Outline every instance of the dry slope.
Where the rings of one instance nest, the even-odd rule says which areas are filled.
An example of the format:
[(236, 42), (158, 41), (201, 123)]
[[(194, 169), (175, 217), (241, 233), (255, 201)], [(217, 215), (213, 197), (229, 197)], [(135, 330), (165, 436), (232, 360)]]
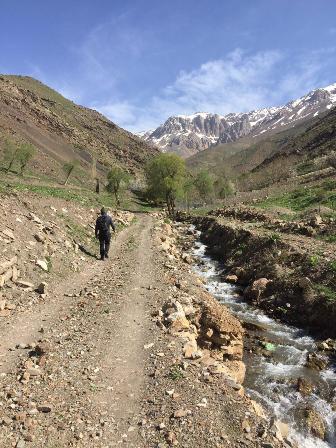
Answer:
[(9, 137), (19, 141), (25, 140), (34, 144), (39, 149), (34, 165), (35, 171), (57, 177), (59, 170), (59, 165), (69, 160), (78, 159), (85, 170), (89, 172), (92, 156), (98, 160), (98, 168), (116, 161), (133, 173), (139, 171), (149, 156), (156, 154), (157, 151), (137, 137), (120, 128), (96, 111), (77, 105), (42, 83), (30, 77), (2, 75), (0, 79), (0, 137)]

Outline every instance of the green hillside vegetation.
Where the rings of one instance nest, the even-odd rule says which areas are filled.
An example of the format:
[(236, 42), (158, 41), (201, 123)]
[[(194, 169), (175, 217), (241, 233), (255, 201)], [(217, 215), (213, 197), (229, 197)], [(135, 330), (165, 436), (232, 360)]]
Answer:
[(216, 146), (203, 151), (187, 159), (187, 165), (190, 169), (195, 170), (202, 168), (206, 168), (212, 172), (219, 176), (223, 173), (231, 175), (233, 177), (237, 177), (244, 173), (249, 172), (259, 165), (266, 159), (286, 147), (292, 138), (306, 130), (316, 119), (298, 124), (294, 127), (282, 131), (275, 134), (266, 134), (256, 137), (244, 137), (235, 142)]

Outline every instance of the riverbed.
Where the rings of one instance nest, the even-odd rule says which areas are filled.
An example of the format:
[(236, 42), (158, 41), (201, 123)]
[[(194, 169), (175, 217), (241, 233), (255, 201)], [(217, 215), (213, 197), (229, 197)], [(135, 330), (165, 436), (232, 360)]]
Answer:
[[(334, 367), (330, 366), (326, 370), (318, 371), (305, 367), (307, 352), (317, 352), (316, 341), (301, 330), (270, 318), (259, 309), (245, 302), (241, 290), (238, 286), (227, 283), (224, 279), (225, 266), (210, 257), (207, 253), (207, 247), (198, 239), (193, 250), (193, 254), (197, 261), (194, 270), (199, 276), (205, 280), (205, 287), (216, 299), (227, 306), (240, 321), (255, 324), (256, 328), (261, 327), (260, 340), (267, 340), (271, 345), (268, 357), (252, 350), (245, 350), (244, 361), (247, 368), (245, 383), (246, 392), (254, 399), (262, 404), (269, 414), (288, 424), (290, 429), (289, 439), (297, 443), (300, 448), (336, 448), (336, 412), (332, 410), (331, 401), (335, 398), (336, 384), (336, 373)], [(302, 413), (307, 406), (313, 408), (323, 417), (327, 430), (327, 437), (324, 441), (307, 434), (303, 426)], [(307, 396), (303, 396), (297, 389), (297, 382), (300, 377), (314, 385), (314, 392)], [(258, 331), (252, 336), (258, 339)]]

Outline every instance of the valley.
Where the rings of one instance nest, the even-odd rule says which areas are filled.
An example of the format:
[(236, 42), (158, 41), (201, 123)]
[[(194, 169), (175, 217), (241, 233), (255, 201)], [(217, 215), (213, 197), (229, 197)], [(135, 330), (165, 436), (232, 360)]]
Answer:
[[(248, 135), (199, 152), (186, 160), (158, 150), (118, 127), (94, 111), (74, 105), (30, 78), (2, 79), (2, 150), (5, 157), (8, 139), (20, 149), (24, 141), (36, 147), (25, 171), (18, 171), (20, 159), (9, 169), (5, 158), (0, 173), (0, 426), (0, 446), (25, 448), (98, 447), (191, 447), (332, 448), (335, 444), (335, 303), (335, 252), (336, 174), (334, 162), (335, 109), (307, 113), (307, 119), (261, 137)], [(98, 242), (94, 237), (94, 225), (101, 206), (107, 207), (117, 225), (117, 234), (112, 240), (109, 260), (98, 260)], [(234, 186), (221, 197), (202, 189), (207, 180), (227, 178)], [(64, 162), (77, 161), (76, 170), (65, 179)], [(112, 167), (118, 167), (121, 178), (110, 178)], [(116, 181), (124, 186), (114, 194)], [(100, 180), (100, 191), (95, 190), (96, 178)]]

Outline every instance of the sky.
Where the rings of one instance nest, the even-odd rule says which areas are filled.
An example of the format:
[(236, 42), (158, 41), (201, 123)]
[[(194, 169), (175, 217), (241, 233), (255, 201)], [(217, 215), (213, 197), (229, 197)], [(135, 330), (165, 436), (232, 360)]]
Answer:
[(156, 127), (172, 115), (208, 112), (223, 114), (279, 105), (301, 96), (315, 88), (336, 83), (336, 0), (56, 0), (0, 0), (0, 73), (30, 75), (54, 88), (68, 98), (82, 105), (97, 109), (117, 124), (133, 132), (145, 131)]

